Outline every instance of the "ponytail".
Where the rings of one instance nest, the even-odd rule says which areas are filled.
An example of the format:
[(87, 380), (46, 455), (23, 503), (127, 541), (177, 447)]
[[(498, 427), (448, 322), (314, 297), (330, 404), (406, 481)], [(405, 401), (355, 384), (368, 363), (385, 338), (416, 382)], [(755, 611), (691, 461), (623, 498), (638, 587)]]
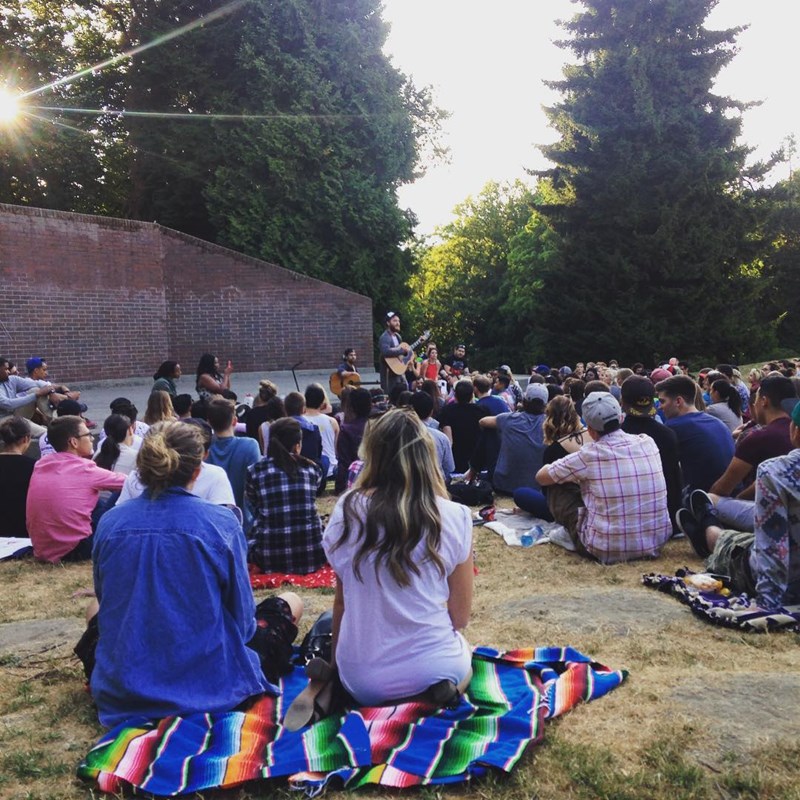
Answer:
[(121, 453), (121, 445), (127, 436), (132, 423), (127, 416), (115, 413), (106, 418), (103, 428), (106, 436), (95, 459), (97, 466), (108, 470), (112, 470)]
[(730, 409), (737, 417), (741, 417), (742, 407), (742, 401), (737, 389), (727, 379), (718, 379), (712, 383), (711, 388), (714, 391), (725, 401)]
[(302, 430), (298, 421), (290, 417), (284, 417), (272, 423), (269, 430), (270, 434), (267, 454), (283, 472), (292, 478), (296, 477), (299, 465), (312, 465), (315, 463), (306, 458), (295, 454), (292, 449), (302, 442)]

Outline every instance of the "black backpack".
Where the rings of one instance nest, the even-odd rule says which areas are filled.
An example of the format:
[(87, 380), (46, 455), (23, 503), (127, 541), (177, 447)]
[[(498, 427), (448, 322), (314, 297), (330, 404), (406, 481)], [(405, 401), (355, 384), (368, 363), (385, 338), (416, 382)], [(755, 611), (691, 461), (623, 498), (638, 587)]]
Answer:
[(452, 500), (461, 504), (469, 506), (483, 506), (492, 504), (494, 497), (492, 484), (482, 479), (472, 483), (459, 483), (451, 484), (449, 491)]

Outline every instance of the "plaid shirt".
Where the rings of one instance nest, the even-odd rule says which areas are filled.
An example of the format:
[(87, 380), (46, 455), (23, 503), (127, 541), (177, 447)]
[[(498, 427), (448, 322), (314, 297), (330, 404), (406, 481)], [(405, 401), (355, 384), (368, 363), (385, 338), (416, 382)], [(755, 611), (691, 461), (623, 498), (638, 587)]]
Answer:
[(256, 564), (265, 572), (279, 572), (293, 574), (308, 574), (317, 570), (327, 562), (322, 546), (322, 527), (315, 503), (316, 493), (321, 477), (321, 469), (316, 465), (299, 465), (296, 477), (292, 478), (277, 466), (272, 458), (265, 458), (248, 467), (245, 492), (254, 512), (254, 522), (249, 535), (248, 560)]
[(655, 557), (672, 532), (667, 506), (666, 486), (658, 448), (653, 440), (645, 435), (631, 435), (617, 430), (587, 444), (579, 450), (549, 465), (549, 474), (556, 483), (574, 482), (579, 484), (585, 508), (579, 517), (578, 530), (580, 539), (588, 551), (604, 564), (646, 557)]

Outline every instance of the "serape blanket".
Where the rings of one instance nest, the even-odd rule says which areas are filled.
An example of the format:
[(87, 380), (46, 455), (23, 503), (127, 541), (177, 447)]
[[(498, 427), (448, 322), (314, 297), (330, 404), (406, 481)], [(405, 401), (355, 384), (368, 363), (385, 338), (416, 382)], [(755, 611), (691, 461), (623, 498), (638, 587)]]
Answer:
[(331, 588), (336, 586), (336, 577), (332, 568), (327, 564), (315, 572), (304, 575), (281, 573), (264, 573), (255, 564), (249, 564), (248, 567), (251, 585), (252, 589), (273, 588), (278, 588), (286, 584), (306, 588)]
[(688, 606), (694, 614), (704, 620), (714, 624), (750, 632), (766, 632), (780, 629), (800, 632), (800, 606), (794, 605), (768, 611), (758, 607), (754, 599), (745, 594), (735, 595), (727, 595), (715, 592), (702, 591), (685, 583), (684, 578), (695, 573), (687, 568), (677, 570), (674, 576), (651, 573), (642, 575), (642, 583), (646, 586), (670, 594)]
[(78, 768), (78, 775), (108, 793), (132, 787), (154, 795), (171, 796), (217, 788), (228, 788), (252, 781), (283, 777), (312, 796), (333, 778), (348, 788), (372, 784), (395, 787), (457, 783), (483, 774), (490, 768), (509, 773), (529, 745), (542, 740), (544, 721), (563, 714), (581, 701), (595, 700), (620, 685), (627, 673), (608, 669), (571, 648), (548, 647), (501, 652), (484, 646), (473, 651), (473, 679), (457, 710), (449, 710), (418, 702), (350, 710), (339, 717), (330, 717), (296, 732), (288, 732), (279, 724), (286, 710), (308, 681), (299, 666), (281, 682), (282, 695), (259, 697), (247, 710), (169, 718), (152, 722), (130, 721), (111, 730), (98, 741)]

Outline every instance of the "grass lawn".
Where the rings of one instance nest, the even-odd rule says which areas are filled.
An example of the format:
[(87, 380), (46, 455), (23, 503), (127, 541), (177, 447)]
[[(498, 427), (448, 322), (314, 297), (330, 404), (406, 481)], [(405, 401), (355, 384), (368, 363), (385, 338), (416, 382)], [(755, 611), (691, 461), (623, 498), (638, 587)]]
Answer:
[[(800, 635), (791, 633), (755, 635), (715, 628), (697, 620), (680, 603), (639, 585), (642, 572), (671, 572), (682, 565), (701, 566), (686, 540), (671, 541), (658, 561), (605, 567), (583, 560), (549, 544), (528, 549), (507, 547), (498, 535), (476, 527), (475, 544), (478, 568), (473, 618), (467, 633), (472, 643), (504, 647), (570, 644), (610, 667), (630, 670), (629, 680), (607, 697), (578, 708), (546, 727), (544, 744), (528, 751), (511, 777), (493, 776), (466, 786), (420, 791), (425, 798), (469, 795), (504, 800), (579, 798), (687, 798), (800, 798)], [(101, 731), (70, 644), (55, 650), (0, 658), (0, 799), (69, 800), (93, 797), (88, 787), (75, 779), (74, 768)], [(89, 565), (48, 566), (26, 561), (0, 563), (0, 622), (70, 618), (81, 621), (86, 600), (72, 595), (92, 585)], [(331, 590), (303, 590), (308, 607), (303, 629), (331, 603)], [(203, 797), (255, 798), (289, 790), (263, 785)], [(400, 792), (369, 791), (370, 796), (400, 796)], [(321, 511), (330, 511), (331, 498), (320, 500)]]

